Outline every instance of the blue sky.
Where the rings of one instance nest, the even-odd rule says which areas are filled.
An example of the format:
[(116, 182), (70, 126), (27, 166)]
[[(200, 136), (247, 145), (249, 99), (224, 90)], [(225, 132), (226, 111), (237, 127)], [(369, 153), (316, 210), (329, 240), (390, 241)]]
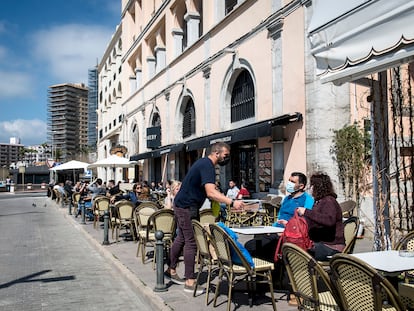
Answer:
[(46, 142), (47, 112), (47, 91), (49, 86), (60, 83), (87, 83), (87, 77), (88, 69), (92, 68), (99, 62), (110, 39), (120, 21), (121, 9), (121, 0), (21, 0), (17, 1), (3, 0), (0, 6), (0, 143), (9, 143), (10, 137), (19, 137), (25, 146)]

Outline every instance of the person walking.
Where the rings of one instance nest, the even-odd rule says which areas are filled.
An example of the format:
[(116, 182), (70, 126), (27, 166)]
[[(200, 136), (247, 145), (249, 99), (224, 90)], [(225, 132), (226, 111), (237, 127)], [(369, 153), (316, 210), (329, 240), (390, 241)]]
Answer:
[[(170, 278), (173, 283), (184, 285), (184, 291), (193, 293), (195, 286), (195, 275), (194, 271), (196, 250), (197, 248), (193, 231), (191, 220), (195, 219), (199, 220), (199, 210), (207, 198), (221, 203), (228, 204), (233, 207), (239, 209), (243, 208), (244, 204), (242, 200), (235, 200), (227, 197), (218, 191), (215, 183), (216, 179), (215, 168), (216, 164), (223, 166), (229, 163), (230, 159), (230, 146), (224, 142), (219, 142), (212, 145), (210, 154), (206, 157), (197, 160), (190, 169), (183, 181), (179, 191), (174, 200), (174, 211), (178, 229), (178, 234), (172, 245), (170, 253), (170, 263), (168, 268), (165, 272), (165, 277)], [(176, 269), (179, 257), (184, 250), (185, 279), (180, 278), (177, 274)], [(204, 290), (198, 287), (197, 294), (201, 294)]]

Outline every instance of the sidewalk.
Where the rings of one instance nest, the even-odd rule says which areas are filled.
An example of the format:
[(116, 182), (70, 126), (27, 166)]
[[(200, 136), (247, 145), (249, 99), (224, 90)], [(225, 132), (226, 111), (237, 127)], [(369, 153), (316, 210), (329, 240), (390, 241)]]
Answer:
[[(91, 243), (106, 259), (110, 260), (115, 268), (135, 287), (144, 295), (152, 305), (154, 310), (178, 310), (182, 311), (209, 310), (226, 310), (227, 304), (227, 294), (220, 295), (218, 299), (218, 305), (215, 309), (211, 303), (206, 307), (205, 300), (205, 293), (195, 298), (191, 294), (183, 291), (183, 286), (168, 283), (169, 280), (164, 279), (169, 291), (161, 292), (154, 292), (156, 281), (156, 272), (152, 267), (152, 262), (142, 264), (141, 257), (136, 258), (137, 243), (130, 240), (126, 241), (120, 237), (120, 242), (116, 243), (111, 238), (111, 232), (109, 229), (109, 245), (102, 245), (104, 238), (104, 232), (102, 224), (96, 229), (93, 228), (93, 222), (86, 220), (86, 224), (81, 224), (81, 217), (76, 218), (72, 215), (68, 215), (68, 208), (59, 207), (55, 202), (45, 197), (46, 204), (50, 208), (57, 208), (67, 220), (71, 222), (75, 227), (85, 233), (85, 236)], [(255, 298), (254, 307), (260, 306), (260, 310), (272, 310), (270, 296), (267, 292), (266, 296), (261, 295)], [(247, 301), (247, 294), (240, 292), (235, 292), (233, 296), (239, 304), (237, 310), (244, 311), (251, 310)], [(285, 298), (281, 294), (275, 293), (276, 302), (278, 311), (284, 311), (297, 310), (296, 306), (289, 306)], [(368, 251), (372, 249), (372, 240), (365, 238), (357, 241), (355, 252)], [(183, 276), (183, 269), (184, 265), (181, 263), (177, 269), (180, 276)], [(210, 293), (209, 300), (211, 301), (215, 293)], [(235, 310), (235, 305), (233, 301), (231, 310)], [(216, 279), (212, 279), (212, 283), (216, 284)]]

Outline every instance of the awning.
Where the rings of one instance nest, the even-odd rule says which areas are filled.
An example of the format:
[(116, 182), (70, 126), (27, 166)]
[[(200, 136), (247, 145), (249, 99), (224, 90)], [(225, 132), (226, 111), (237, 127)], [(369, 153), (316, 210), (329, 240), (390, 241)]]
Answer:
[(380, 70), (414, 58), (414, 28), (412, 24), (414, 17), (414, 0), (346, 0), (312, 0), (313, 14), (309, 27), (309, 37), (311, 44), (311, 52), (316, 59), (317, 75), (324, 77), (323, 82), (334, 81), (339, 79), (343, 82), (350, 81)]
[(173, 153), (181, 151), (185, 148), (183, 143), (179, 143), (179, 144), (168, 145), (154, 150), (134, 155), (130, 157), (131, 162), (132, 161), (137, 161), (142, 159), (155, 158), (160, 157), (165, 154)]
[(239, 128), (223, 132), (217, 133), (202, 137), (189, 141), (185, 142), (186, 151), (190, 151), (208, 147), (216, 142), (221, 141), (226, 142), (230, 144), (242, 141), (254, 139), (261, 137), (271, 136), (272, 127), (277, 126), (285, 126), (293, 122), (298, 122), (302, 120), (302, 114), (297, 112), (292, 114), (285, 114), (273, 119), (263, 121)]

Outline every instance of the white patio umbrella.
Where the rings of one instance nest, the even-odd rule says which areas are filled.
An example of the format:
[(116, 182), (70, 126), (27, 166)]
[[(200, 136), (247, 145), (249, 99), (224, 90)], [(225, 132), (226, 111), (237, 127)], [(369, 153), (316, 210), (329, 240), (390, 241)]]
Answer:
[(69, 170), (73, 172), (73, 182), (75, 182), (75, 171), (78, 170), (83, 170), (83, 172), (86, 172), (88, 167), (89, 163), (73, 160), (68, 162), (67, 162), (52, 168), (50, 170), (56, 172), (54, 173), (61, 171), (69, 171)]
[(49, 170), (56, 171), (69, 170), (73, 170), (80, 169), (87, 170), (89, 163), (73, 160), (68, 162), (67, 162), (52, 168)]
[(99, 167), (108, 167), (115, 168), (130, 167), (136, 164), (138, 162), (134, 161), (130, 161), (129, 159), (115, 155), (112, 155), (108, 157), (97, 161), (89, 165), (88, 164), (88, 169)]

